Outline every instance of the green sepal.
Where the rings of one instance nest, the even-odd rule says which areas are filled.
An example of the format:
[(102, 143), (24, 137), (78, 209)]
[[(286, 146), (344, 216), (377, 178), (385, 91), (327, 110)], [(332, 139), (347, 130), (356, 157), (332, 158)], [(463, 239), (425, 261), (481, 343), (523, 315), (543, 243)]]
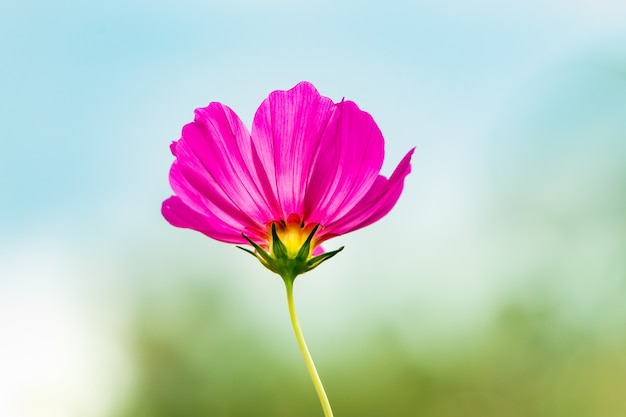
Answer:
[(309, 256), (310, 251), (310, 245), (313, 237), (319, 227), (319, 224), (316, 224), (310, 233), (302, 246), (299, 250), (297, 255), (296, 256), (296, 260), (301, 261), (306, 261)]
[(339, 249), (322, 254), (315, 257), (314, 257), (307, 262), (307, 264), (309, 268), (306, 270), (311, 270), (315, 268), (321, 264), (323, 262), (331, 258), (344, 249), (343, 245)]
[(257, 252), (258, 253), (253, 253), (253, 252), (246, 249), (239, 247), (242, 249), (253, 254), (257, 259), (259, 255), (263, 258), (259, 260), (263, 260), (268, 263), (268, 264), (272, 262), (273, 258), (261, 247), (249, 238), (244, 234), (242, 232), (242, 236), (254, 247)]
[(242, 233), (242, 235), (253, 247), (255, 251), (239, 246), (237, 247), (254, 256), (268, 269), (280, 275), (283, 279), (292, 281), (299, 275), (312, 270), (344, 249), (345, 247), (310, 258), (311, 246), (311, 242), (320, 225), (316, 224), (294, 258), (289, 257), (286, 247), (277, 234), (275, 223), (271, 227), (272, 239), (272, 255), (252, 240)]
[(256, 253), (251, 250), (248, 249), (237, 245), (236, 247), (250, 254), (256, 258), (257, 257)]
[(276, 226), (273, 222), (271, 226), (272, 240), (272, 249), (274, 254), (277, 259), (288, 258), (288, 254), (287, 249), (283, 242), (280, 239), (276, 231)]

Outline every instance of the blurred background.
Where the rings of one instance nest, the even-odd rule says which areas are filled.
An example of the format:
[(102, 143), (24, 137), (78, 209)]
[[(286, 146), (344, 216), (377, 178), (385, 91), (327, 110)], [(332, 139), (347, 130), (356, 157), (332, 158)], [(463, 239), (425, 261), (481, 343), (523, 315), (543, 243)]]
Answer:
[(271, 92), (307, 79), (333, 100), (350, 99), (372, 114), (386, 137), (385, 174), (389, 174), (410, 147), (417, 147), (403, 196), (391, 214), (373, 226), (326, 243), (327, 249), (347, 246), (339, 256), (296, 281), (295, 296), (301, 323), (337, 416), (623, 417), (626, 410), (626, 3), (611, 0), (502, 2), (448, 0), (440, 2), (301, 1), (60, 1), (27, 0), (0, 4), (0, 417), (321, 416), (322, 412), (291, 332), (282, 281), (236, 248), (166, 224), (160, 214), (160, 202), (172, 194), (168, 184), (169, 146), (196, 109), (216, 100), (231, 106), (249, 127), (258, 104)]

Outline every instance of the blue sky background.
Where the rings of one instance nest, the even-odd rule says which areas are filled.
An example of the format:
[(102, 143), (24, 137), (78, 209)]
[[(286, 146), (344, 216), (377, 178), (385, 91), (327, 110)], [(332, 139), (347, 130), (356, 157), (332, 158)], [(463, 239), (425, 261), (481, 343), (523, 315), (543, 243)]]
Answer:
[[(24, 2), (4, 8), (2, 20), (2, 119), (4, 195), (8, 202), (2, 228), (14, 233), (42, 227), (54, 216), (68, 216), (80, 220), (100, 218), (89, 214), (96, 207), (109, 206), (120, 194), (140, 192), (167, 157), (160, 155), (163, 141), (177, 138), (179, 125), (190, 119), (191, 109), (215, 100), (227, 102), (249, 121), (258, 102), (272, 89), (287, 88), (303, 78), (313, 81), (326, 96), (351, 98), (375, 115), (388, 137), (390, 155), (397, 158), (408, 146), (429, 147), (431, 143), (455, 145), (476, 130), (485, 130), (511, 112), (528, 93), (542, 94), (541, 84), (563, 83), (559, 78), (568, 77), (580, 91), (559, 91), (555, 94), (586, 94), (599, 99), (612, 91), (596, 91), (597, 80), (584, 83), (586, 77), (600, 77), (601, 67), (583, 74), (579, 66), (615, 66), (616, 77), (623, 62), (619, 49), (618, 22), (610, 4), (574, 9), (556, 4), (505, 7), (485, 2), (474, 5), (451, 3), (445, 5), (356, 3), (310, 5), (294, 2), (237, 2), (219, 5), (210, 2), (160, 3), (125, 2), (104, 4), (84, 2), (43, 3)], [(552, 113), (547, 117), (552, 123), (570, 115)], [(592, 100), (581, 111), (599, 109)]]
[[(574, 84), (553, 92), (565, 100), (563, 93), (603, 98), (612, 91), (595, 91), (602, 66), (617, 77), (624, 62), (620, 52), (619, 14), (609, 2), (579, 7), (556, 3), (503, 6), (488, 2), (427, 4), (347, 2), (314, 6), (296, 2), (236, 2), (220, 5), (209, 2), (161, 3), (124, 2), (101, 4), (94, 2), (64, 2), (60, 3), (28, 2), (2, 7), (2, 45), (2, 176), (5, 180), (2, 228), (13, 235), (47, 226), (53, 217), (69, 217), (75, 222), (98, 220), (89, 226), (98, 228), (106, 214), (93, 211), (121, 204), (116, 195), (144, 193), (167, 159), (160, 151), (164, 142), (177, 137), (180, 125), (190, 119), (191, 109), (215, 100), (229, 103), (249, 122), (258, 102), (272, 89), (288, 88), (301, 79), (312, 80), (326, 96), (351, 98), (374, 115), (388, 137), (390, 157), (397, 157), (410, 145), (427, 148), (468, 143), (465, 137), (486, 130), (522, 107), (520, 100), (540, 101), (543, 88), (569, 78)], [(562, 109), (552, 109), (549, 122), (571, 116)], [(600, 110), (593, 99), (581, 111)], [(583, 73), (580, 66), (599, 67)]]
[[(290, 338), (279, 281), (231, 247), (170, 226), (160, 217), (160, 202), (171, 194), (166, 178), (172, 160), (168, 146), (193, 115), (193, 109), (218, 100), (232, 107), (248, 126), (258, 105), (272, 90), (287, 89), (303, 79), (313, 82), (321, 93), (338, 101), (345, 96), (373, 115), (386, 137), (385, 173), (389, 173), (410, 147), (417, 147), (405, 192), (395, 210), (379, 224), (328, 243), (328, 249), (345, 244), (347, 250), (296, 288), (309, 335), (322, 352), (349, 327), (359, 334), (375, 322), (394, 323), (411, 344), (417, 339), (437, 340), (475, 329), (503, 299), (532, 297), (537, 287), (556, 300), (571, 321), (619, 328), (626, 320), (623, 299), (626, 154), (626, 7), (610, 0), (591, 2), (540, 1), (503, 3), (492, 1), (397, 2), (182, 1), (46, 2), (30, 0), (0, 4), (0, 316), (11, 317), (0, 322), (10, 341), (1, 357), (20, 352), (11, 370), (38, 377), (44, 375), (63, 375), (62, 392), (83, 389), (85, 398), (107, 404), (101, 389), (113, 377), (102, 363), (126, 370), (124, 350), (113, 336), (123, 326), (134, 296), (147, 281), (166, 292), (177, 286), (180, 270), (230, 274), (227, 282), (214, 281), (233, 293), (233, 303), (252, 315), (277, 343)], [(16, 416), (63, 415), (76, 396), (61, 396), (45, 415), (30, 411), (27, 400), (4, 405)], [(55, 339), (50, 355), (59, 368), (44, 367), (51, 362), (24, 347)], [(27, 399), (32, 387), (0, 379), (0, 391), (23, 390)], [(81, 357), (74, 374), (62, 365)], [(85, 368), (98, 377), (84, 385)], [(24, 364), (39, 362), (43, 365), (24, 372)], [(66, 328), (49, 336), (43, 329)]]

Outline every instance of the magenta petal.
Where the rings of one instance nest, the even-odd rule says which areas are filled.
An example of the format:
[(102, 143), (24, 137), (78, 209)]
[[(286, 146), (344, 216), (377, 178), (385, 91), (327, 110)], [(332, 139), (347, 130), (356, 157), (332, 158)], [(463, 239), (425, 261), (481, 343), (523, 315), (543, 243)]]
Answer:
[(324, 253), (325, 253), (325, 251), (321, 245), (317, 245), (312, 252), (312, 255), (313, 257), (321, 255)]
[[(207, 182), (201, 168), (193, 168), (199, 166), (199, 162), (195, 161), (192, 156), (186, 155), (184, 148), (179, 148), (179, 154), (185, 155), (186, 164), (182, 164), (180, 160), (176, 160), (173, 164), (170, 171), (170, 184), (173, 190), (180, 200), (184, 204), (195, 212), (210, 216), (231, 227), (241, 229), (246, 225), (254, 222), (244, 213), (235, 206), (223, 194), (222, 190), (215, 187), (212, 183)], [(186, 176), (182, 173), (186, 169)]]
[(176, 151), (177, 141), (173, 141), (170, 145), (170, 150), (173, 156), (176, 156)]
[[(172, 149), (177, 158), (173, 164), (170, 173), (170, 183), (180, 203), (185, 205), (193, 213), (207, 216), (209, 225), (200, 230), (206, 234), (212, 233), (219, 237), (226, 230), (238, 230), (237, 242), (241, 241), (240, 232), (252, 229), (263, 230), (266, 222), (277, 217), (278, 205), (273, 196), (261, 192), (258, 184), (268, 181), (264, 175), (260, 177), (254, 168), (255, 160), (249, 133), (243, 124), (231, 109), (218, 103), (211, 103), (208, 107), (196, 110), (194, 122), (184, 126), (181, 139), (172, 145)], [(205, 230), (218, 230), (213, 233)]]
[(388, 179), (382, 176), (378, 176), (374, 184), (363, 198), (354, 206), (352, 210), (343, 217), (327, 225), (325, 229), (325, 233), (336, 235), (344, 234), (359, 229), (375, 222), (386, 215), (393, 207), (399, 198), (403, 188), (405, 178), (411, 171), (410, 161), (415, 149), (415, 147), (408, 152)]
[(301, 213), (311, 167), (316, 154), (321, 148), (320, 144), (334, 107), (332, 100), (321, 96), (311, 83), (301, 82), (289, 91), (274, 91), (260, 106), (255, 114), (252, 129), (252, 136), (258, 157), (257, 172), (267, 173), (267, 179), (265, 193), (274, 195), (279, 202), (281, 211), (278, 218), (285, 218), (291, 213)]
[(270, 223), (297, 218), (302, 231), (319, 224), (313, 256), (324, 252), (319, 244), (331, 238), (371, 224), (387, 214), (397, 202), (410, 169), (412, 150), (405, 156), (389, 179), (379, 175), (384, 160), (384, 138), (372, 117), (350, 101), (335, 102), (319, 94), (313, 85), (304, 81), (288, 91), (273, 91), (255, 113), (251, 135), (233, 110), (217, 102), (196, 110), (194, 121), (183, 127), (181, 138), (170, 146), (175, 159), (168, 178), (175, 195), (163, 203), (162, 214), (173, 225), (197, 230), (215, 239), (232, 243), (247, 243), (241, 232), (268, 248), (271, 239), (267, 231)]
[(320, 144), (320, 149), (312, 168), (305, 203), (305, 218), (314, 223), (328, 224), (348, 213), (366, 194), (378, 176), (384, 159), (384, 140), (382, 134), (370, 114), (359, 109), (355, 102), (344, 101), (337, 104), (331, 120)]
[(259, 185), (262, 181), (254, 168), (254, 159), (250, 135), (246, 128), (234, 112), (228, 107), (218, 103), (211, 103), (208, 107), (197, 109), (194, 122), (185, 126), (182, 137), (177, 146), (177, 155), (182, 164), (181, 170), (183, 175), (201, 182), (198, 187), (207, 191), (207, 196), (217, 192), (237, 210), (259, 224), (277, 216), (278, 204), (272, 196), (260, 191)]
[(229, 243), (246, 243), (239, 230), (231, 227), (216, 218), (210, 213), (200, 213), (194, 210), (187, 205), (177, 196), (173, 196), (163, 202), (162, 207), (162, 213), (166, 220), (174, 226), (196, 230), (214, 239)]

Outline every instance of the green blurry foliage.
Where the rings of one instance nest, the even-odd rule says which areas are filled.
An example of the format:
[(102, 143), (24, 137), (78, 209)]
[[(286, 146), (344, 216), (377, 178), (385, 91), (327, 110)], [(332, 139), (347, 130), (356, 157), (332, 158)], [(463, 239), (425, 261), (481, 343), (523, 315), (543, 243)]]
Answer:
[(304, 409), (315, 410), (317, 400), (302, 369), (290, 369), (280, 359), (280, 355), (268, 351), (261, 342), (263, 337), (240, 323), (235, 305), (225, 303), (224, 294), (194, 285), (187, 287), (183, 284), (179, 292), (169, 293), (167, 297), (159, 296), (146, 299), (140, 305), (131, 343), (135, 355), (136, 385), (128, 402), (119, 416), (137, 417), (180, 416), (289, 416), (292, 410)]
[[(420, 346), (419, 351), (403, 342), (402, 336), (389, 329), (374, 329), (370, 340), (348, 357), (316, 357), (336, 415), (343, 417), (418, 416), (425, 417), (561, 417), (621, 417), (626, 415), (626, 397), (622, 394), (626, 383), (626, 334), (603, 340), (587, 330), (566, 325), (558, 316), (550, 301), (527, 303), (517, 301), (503, 306), (490, 324), (463, 340), (456, 340), (448, 346)], [(321, 416), (322, 412), (303, 364), (296, 365), (279, 352), (269, 349), (263, 336), (246, 325), (245, 317), (232, 315), (237, 307), (220, 292), (196, 285), (179, 293), (143, 300), (132, 333), (137, 376), (136, 385), (117, 417), (146, 417), (203, 416), (220, 417), (253, 416), (258, 417)]]

